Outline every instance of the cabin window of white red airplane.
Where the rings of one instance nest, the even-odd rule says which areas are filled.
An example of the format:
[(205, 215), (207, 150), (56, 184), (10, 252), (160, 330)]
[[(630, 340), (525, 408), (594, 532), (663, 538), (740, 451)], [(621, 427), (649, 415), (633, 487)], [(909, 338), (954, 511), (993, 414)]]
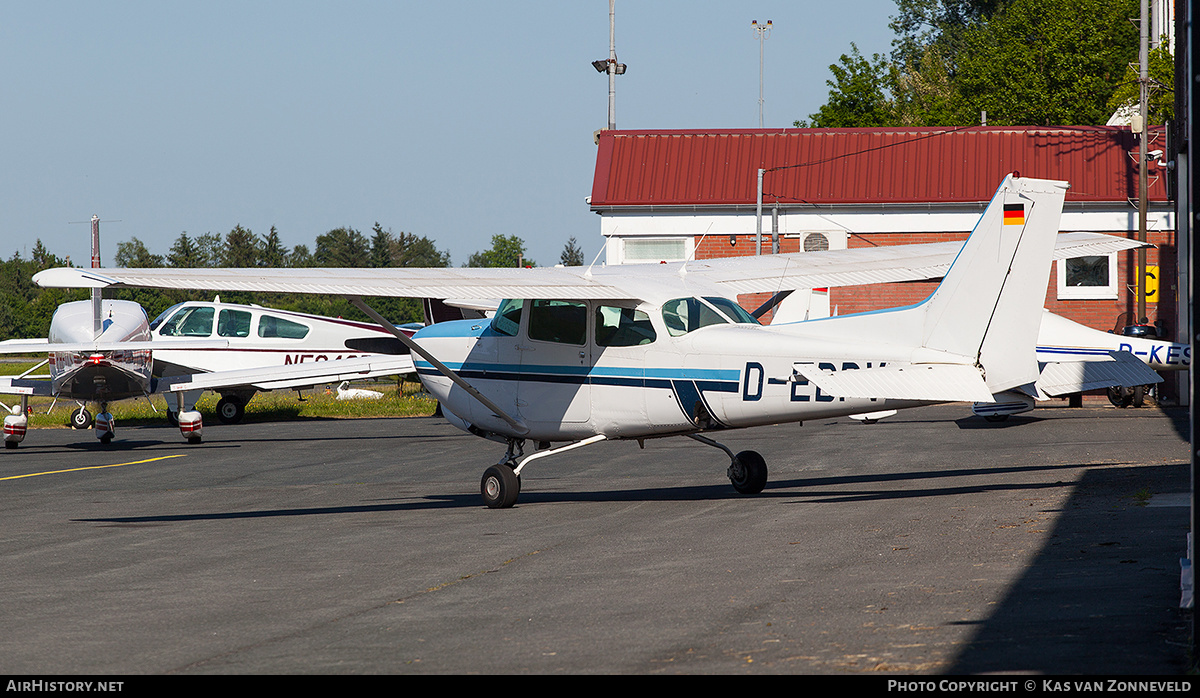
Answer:
[(249, 337), (251, 322), (251, 312), (228, 309), (222, 309), (218, 317), (217, 328), (218, 337)]
[(213, 307), (205, 307), (191, 306), (183, 308), (177, 312), (167, 321), (163, 325), (160, 335), (167, 336), (206, 337), (211, 335), (215, 312)]
[(607, 347), (617, 347), (638, 346), (653, 343), (657, 337), (648, 314), (640, 310), (613, 306), (597, 306), (595, 316), (596, 346)]
[(492, 327), (496, 332), (508, 336), (516, 336), (519, 331), (524, 300), (520, 299), (505, 299), (498, 308), (493, 318)]
[(282, 318), (264, 314), (260, 318), (257, 333), (259, 337), (268, 338), (302, 339), (309, 333), (309, 326)]
[(576, 345), (585, 345), (587, 333), (587, 304), (583, 302), (539, 299), (532, 301), (528, 333), (531, 340), (537, 340)]

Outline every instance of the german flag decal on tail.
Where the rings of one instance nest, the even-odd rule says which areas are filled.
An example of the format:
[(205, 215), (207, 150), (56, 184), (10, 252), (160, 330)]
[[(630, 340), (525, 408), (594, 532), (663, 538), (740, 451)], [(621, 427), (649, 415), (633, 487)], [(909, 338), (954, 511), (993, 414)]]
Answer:
[(1024, 225), (1025, 221), (1024, 205), (1020, 203), (1014, 204), (1004, 204), (1004, 225)]

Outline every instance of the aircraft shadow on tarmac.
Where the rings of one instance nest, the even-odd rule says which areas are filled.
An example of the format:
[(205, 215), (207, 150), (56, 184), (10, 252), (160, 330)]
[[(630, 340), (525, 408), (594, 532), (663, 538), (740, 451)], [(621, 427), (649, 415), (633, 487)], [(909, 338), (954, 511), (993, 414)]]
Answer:
[[(896, 490), (893, 483), (967, 476), (992, 475), (1061, 470), (1068, 471), (1086, 466), (1078, 464), (930, 471), (881, 476), (845, 476), (783, 480), (770, 483), (755, 499), (767, 498), (799, 500), (795, 503), (829, 504), (862, 501), (919, 498), (1010, 490), (1023, 490), (1062, 487), (1058, 482), (1001, 484), (991, 483), (969, 486)], [(250, 519), (269, 517), (379, 513), (451, 508), (484, 508), (477, 493), (463, 494), (428, 494), (411, 500), (385, 504), (296, 508), (233, 512), (205, 512), (151, 516), (90, 518), (72, 520), (85, 523), (129, 524), (213, 520)], [(550, 482), (560, 478), (550, 477), (527, 481), (518, 509), (538, 504), (581, 502), (711, 501), (745, 499), (726, 484), (592, 491), (568, 491), (538, 490), (538, 482)], [(829, 489), (829, 487), (857, 486), (853, 489)], [(891, 483), (884, 487), (869, 486)]]

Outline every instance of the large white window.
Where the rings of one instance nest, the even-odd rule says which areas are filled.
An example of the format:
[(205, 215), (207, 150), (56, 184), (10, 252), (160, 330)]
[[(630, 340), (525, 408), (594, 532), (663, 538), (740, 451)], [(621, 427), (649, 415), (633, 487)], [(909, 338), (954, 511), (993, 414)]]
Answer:
[(1057, 261), (1058, 299), (1118, 299), (1118, 256), (1114, 253), (1107, 255), (1086, 256)]
[(687, 260), (689, 253), (689, 244), (690, 238), (632, 238), (624, 238), (623, 244), (624, 248), (623, 261), (627, 263), (650, 262), (655, 263), (663, 261), (670, 262)]

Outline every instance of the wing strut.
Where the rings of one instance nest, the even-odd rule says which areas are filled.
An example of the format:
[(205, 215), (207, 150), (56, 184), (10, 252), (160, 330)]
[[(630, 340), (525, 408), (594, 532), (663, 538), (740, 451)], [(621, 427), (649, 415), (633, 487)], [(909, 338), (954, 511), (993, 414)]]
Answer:
[(426, 350), (385, 319), (369, 306), (358, 296), (347, 296), (348, 300), (386, 330), (393, 334), (413, 352), (429, 362), (437, 370), (502, 419), (520, 434), (528, 433), (528, 427), (519, 420), (509, 415), (471, 385), (434, 357)]

